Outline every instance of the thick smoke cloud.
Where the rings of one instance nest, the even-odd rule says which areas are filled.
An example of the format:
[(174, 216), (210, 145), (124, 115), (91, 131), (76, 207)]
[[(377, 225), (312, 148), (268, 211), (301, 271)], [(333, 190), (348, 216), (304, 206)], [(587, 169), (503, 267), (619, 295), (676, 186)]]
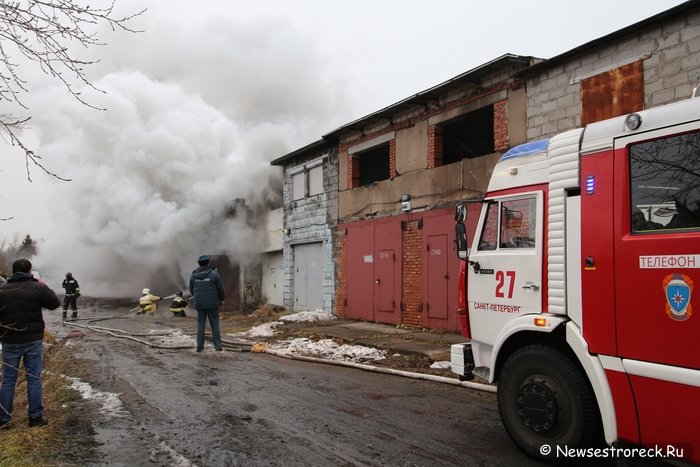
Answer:
[(328, 72), (330, 65), (319, 55), (315, 42), (284, 18), (234, 19), (204, 15), (187, 22), (167, 17), (168, 2), (161, 2), (137, 19), (134, 28), (145, 31), (136, 35), (106, 30), (100, 35), (108, 45), (90, 51), (99, 62), (85, 69), (96, 88), (75, 89), (98, 111), (80, 104), (53, 82), (44, 83), (31, 92), (32, 130), (40, 140), (38, 151), (51, 171), (72, 179), (71, 183), (50, 179), (52, 234), (41, 241), (36, 263), (54, 287), (68, 270), (78, 278), (85, 295), (137, 297), (144, 286), (166, 295), (184, 286), (200, 254), (225, 254), (244, 265), (254, 258), (257, 246), (266, 240), (261, 215), (281, 202), (281, 172), (268, 161), (317, 139), (345, 118), (348, 99), (342, 79)]
[(85, 293), (102, 296), (134, 296), (144, 287), (156, 289), (183, 287), (200, 254), (224, 254), (243, 264), (249, 261), (264, 238), (264, 229), (257, 229), (258, 216), (280, 199), (281, 185), (279, 174), (248, 142), (255, 142), (254, 131), (244, 130), (196, 96), (186, 94), (179, 86), (155, 81), (136, 71), (108, 75), (95, 84), (106, 92), (93, 103), (110, 111), (87, 111), (66, 97), (45, 95), (53, 104), (37, 120), (43, 155), (53, 162), (57, 172), (73, 179), (69, 183), (54, 181), (51, 211), (54, 217), (54, 235), (42, 244), (37, 262), (50, 271), (71, 271), (78, 277)]

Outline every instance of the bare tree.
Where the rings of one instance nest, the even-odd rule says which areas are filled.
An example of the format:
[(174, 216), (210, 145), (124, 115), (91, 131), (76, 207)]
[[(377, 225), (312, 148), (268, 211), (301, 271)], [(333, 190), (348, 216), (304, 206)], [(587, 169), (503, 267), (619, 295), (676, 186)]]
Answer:
[[(27, 81), (15, 55), (20, 55), (37, 64), (45, 74), (60, 81), (77, 100), (88, 107), (96, 108), (86, 101), (75, 88), (73, 83), (83, 84), (96, 89), (87, 79), (84, 67), (97, 61), (81, 60), (75, 54), (76, 46), (88, 49), (102, 44), (97, 36), (97, 26), (107, 25), (113, 30), (121, 30), (133, 33), (137, 31), (129, 27), (128, 22), (146, 10), (125, 16), (115, 16), (114, 11), (115, 0), (103, 8), (93, 8), (84, 2), (73, 0), (0, 0), (0, 103), (7, 102), (28, 110), (22, 101), (22, 96), (28, 92)], [(18, 117), (8, 113), (0, 115), (0, 127), (11, 144), (21, 148), (25, 156), (27, 179), (31, 181), (31, 166), (37, 167), (52, 176), (62, 180), (68, 180), (48, 170), (37, 153), (23, 143), (18, 135), (31, 117)]]

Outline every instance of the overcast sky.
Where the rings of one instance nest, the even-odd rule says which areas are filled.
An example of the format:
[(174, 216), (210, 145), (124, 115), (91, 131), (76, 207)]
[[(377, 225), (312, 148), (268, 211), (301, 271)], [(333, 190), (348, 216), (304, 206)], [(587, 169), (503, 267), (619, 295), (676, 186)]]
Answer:
[[(3, 164), (0, 174), (0, 217), (14, 217), (0, 224), (0, 238), (20, 234), (46, 239), (54, 235), (97, 246), (113, 241), (121, 244), (122, 253), (138, 238), (154, 233), (115, 226), (125, 221), (143, 224), (143, 216), (135, 219), (130, 211), (141, 209), (144, 198), (146, 217), (162, 225), (163, 198), (182, 226), (202, 218), (203, 203), (219, 197), (252, 197), (264, 204), (269, 161), (316, 140), (340, 126), (442, 82), (507, 53), (549, 58), (681, 3), (677, 1), (639, 0), (464, 1), (356, 0), (350, 2), (307, 0), (267, 0), (245, 1), (117, 0), (117, 11), (134, 12), (146, 5), (148, 10), (132, 24), (143, 33), (103, 32), (104, 45), (91, 51), (101, 62), (87, 69), (91, 79), (106, 95), (85, 89), (83, 98), (107, 109), (104, 113), (77, 104), (56, 83), (41, 77), (30, 83), (31, 97), (25, 98), (32, 116), (32, 129), (24, 137), (43, 156), (46, 167), (74, 181), (61, 183), (32, 169), (33, 184), (26, 180), (23, 155), (6, 146), (0, 148)], [(133, 173), (157, 172), (159, 179), (133, 183)], [(183, 243), (158, 232), (144, 248), (160, 242)], [(186, 199), (175, 199), (173, 193), (194, 188), (195, 193)], [(215, 176), (235, 168), (240, 178)], [(97, 191), (117, 183), (123, 190)], [(239, 188), (239, 192), (227, 193), (231, 184)], [(120, 206), (114, 206), (116, 198), (127, 198)], [(178, 179), (178, 185), (161, 178)]]

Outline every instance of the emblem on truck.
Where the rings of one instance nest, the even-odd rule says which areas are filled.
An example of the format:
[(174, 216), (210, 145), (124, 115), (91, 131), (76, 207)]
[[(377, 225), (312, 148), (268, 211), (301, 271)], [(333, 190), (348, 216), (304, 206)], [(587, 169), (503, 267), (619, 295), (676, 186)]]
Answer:
[(690, 303), (693, 287), (693, 282), (691, 278), (683, 274), (675, 273), (664, 277), (663, 284), (666, 300), (666, 312), (669, 317), (678, 321), (683, 321), (688, 319), (692, 314), (692, 308)]

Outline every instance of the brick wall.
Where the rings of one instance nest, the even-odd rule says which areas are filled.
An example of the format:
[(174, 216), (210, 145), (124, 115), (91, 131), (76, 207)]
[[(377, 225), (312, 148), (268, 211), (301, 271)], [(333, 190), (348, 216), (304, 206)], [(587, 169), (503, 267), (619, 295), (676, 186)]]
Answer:
[(345, 154), (345, 157), (347, 157), (347, 166), (348, 170), (347, 177), (347, 183), (348, 189), (351, 189), (359, 187), (360, 173), (360, 166), (359, 159), (347, 153), (347, 145), (342, 152), (341, 150), (340, 154)]
[[(465, 87), (460, 91), (454, 91), (438, 106), (427, 107), (422, 111), (413, 110), (406, 118), (395, 117), (392, 122), (365, 128), (364, 131), (349, 132), (340, 136), (339, 155), (347, 158), (347, 185), (348, 189), (358, 188), (359, 184), (359, 163), (348, 154), (348, 148), (386, 134), (392, 131), (397, 131), (414, 126), (417, 121), (427, 120), (434, 116), (482, 99), (486, 99), (494, 94), (505, 90), (518, 88), (520, 85), (509, 80), (497, 82), (490, 86), (483, 88)], [(431, 150), (433, 167), (440, 166), (436, 163), (442, 156), (441, 138), (437, 138), (435, 126), (430, 126), (428, 137), (432, 139), (432, 146), (429, 145), (428, 164), (430, 164)], [(505, 102), (502, 102), (502, 115), (503, 123), (502, 132), (507, 136), (507, 126)], [(394, 145), (390, 149), (394, 158), (396, 157)], [(391, 174), (395, 177), (395, 159)], [(391, 140), (391, 144), (395, 144), (395, 140)]]
[(442, 127), (435, 125), (431, 125), (428, 130), (428, 157), (427, 168), (434, 168), (442, 165), (443, 150)]
[(396, 140), (392, 139), (389, 143), (389, 158), (390, 168), (389, 172), (391, 179), (397, 175), (396, 168)]
[(347, 267), (347, 230), (337, 231), (336, 240), (336, 245), (335, 264), (337, 273), (336, 278), (335, 305), (335, 313), (340, 318), (345, 318), (347, 315), (346, 311), (347, 285), (345, 274)]
[(502, 100), (495, 103), (493, 107), (494, 115), (494, 150), (498, 152), (505, 152), (509, 147), (508, 127), (507, 116), (507, 100)]
[(421, 326), (422, 280), (422, 257), (421, 253), (422, 237), (422, 233), (418, 226), (418, 221), (407, 221), (405, 225), (405, 229), (402, 234), (403, 248), (403, 253), (402, 300), (403, 306), (401, 323), (412, 326)]

